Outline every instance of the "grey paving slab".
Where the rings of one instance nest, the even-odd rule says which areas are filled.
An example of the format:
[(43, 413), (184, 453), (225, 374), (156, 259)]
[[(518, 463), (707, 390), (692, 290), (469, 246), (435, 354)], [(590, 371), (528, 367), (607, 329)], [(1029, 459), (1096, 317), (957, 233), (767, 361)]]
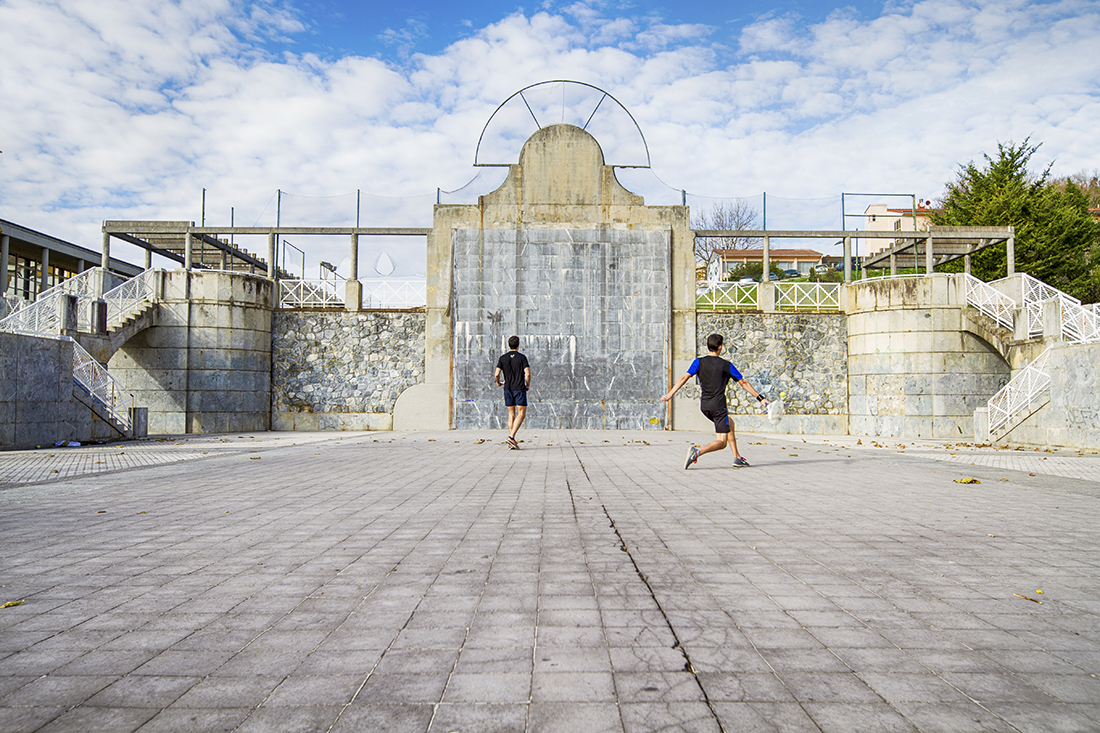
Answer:
[(1100, 730), (1100, 465), (1092, 454), (999, 451), (949, 443), (890, 443), (758, 434), (739, 437), (753, 468), (733, 469), (727, 456), (707, 456), (685, 472), (683, 446), (706, 436), (659, 432), (528, 431), (518, 452), (487, 432), (232, 435), (0, 454), (0, 584), (4, 599), (26, 602), (0, 611), (0, 730), (449, 731)]

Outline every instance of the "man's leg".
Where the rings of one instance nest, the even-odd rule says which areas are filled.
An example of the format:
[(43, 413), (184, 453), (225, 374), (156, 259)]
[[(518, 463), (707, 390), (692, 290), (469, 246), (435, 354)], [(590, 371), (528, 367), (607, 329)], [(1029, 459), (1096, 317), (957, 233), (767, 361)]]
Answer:
[(716, 433), (714, 441), (700, 448), (699, 449), (699, 455), (721, 450), (726, 447), (727, 441), (727, 433)]
[(735, 459), (741, 457), (737, 447), (734, 426), (732, 420), (731, 420), (729, 425), (730, 429), (729, 436), (729, 441), (730, 447), (733, 453), (734, 453)]
[(515, 408), (515, 417), (514, 421), (510, 421), (510, 434), (514, 439), (524, 421), (527, 407), (524, 405), (517, 405)]
[(516, 407), (511, 405), (507, 406), (508, 416), (508, 434), (510, 438), (514, 435), (514, 431), (513, 426), (515, 422), (516, 418)]

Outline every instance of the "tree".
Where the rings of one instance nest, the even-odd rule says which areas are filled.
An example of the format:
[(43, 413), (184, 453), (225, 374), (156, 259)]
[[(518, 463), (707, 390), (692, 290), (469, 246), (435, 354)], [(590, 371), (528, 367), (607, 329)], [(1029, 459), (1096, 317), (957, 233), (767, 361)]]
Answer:
[[(750, 203), (742, 199), (735, 199), (731, 201), (718, 202), (709, 209), (702, 210), (692, 217), (692, 225), (695, 229), (706, 230), (725, 230), (758, 229), (759, 211)], [(710, 238), (694, 238), (694, 248), (697, 264), (704, 266), (709, 274), (712, 264), (718, 260), (717, 250), (728, 249), (749, 249), (762, 247), (762, 239), (754, 237), (714, 237)]]
[[(749, 277), (758, 282), (761, 281), (763, 272), (763, 262), (748, 262), (739, 265), (733, 268), (721, 278), (725, 281), (737, 282), (746, 277)], [(783, 270), (774, 264), (770, 264), (769, 273), (770, 280), (781, 280), (784, 276)]]
[[(931, 218), (934, 224), (961, 226), (1014, 226), (1016, 270), (1027, 273), (1086, 302), (1100, 300), (1100, 226), (1089, 213), (1088, 198), (1073, 180), (1049, 181), (1050, 164), (1038, 175), (1029, 172), (1028, 164), (1039, 147), (1026, 138), (1020, 145), (998, 143), (997, 157), (984, 156), (986, 165), (978, 167), (973, 161), (961, 167), (956, 181), (947, 184), (945, 194)], [(985, 249), (972, 257), (972, 273), (987, 281), (1003, 277), (1008, 273), (1004, 247)], [(962, 266), (961, 261), (944, 266), (944, 271), (959, 271)]]

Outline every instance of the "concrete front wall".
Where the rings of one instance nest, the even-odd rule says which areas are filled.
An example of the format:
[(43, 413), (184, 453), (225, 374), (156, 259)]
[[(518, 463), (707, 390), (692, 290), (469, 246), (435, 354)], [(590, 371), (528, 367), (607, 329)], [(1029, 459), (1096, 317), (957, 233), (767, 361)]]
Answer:
[(531, 365), (532, 379), (526, 425), (533, 428), (624, 429), (664, 429), (666, 408), (657, 400), (668, 381), (670, 304), (668, 231), (634, 231), (627, 229), (527, 229), (463, 229), (455, 231), (454, 264), (453, 427), (506, 429), (507, 413), (492, 374), (498, 357), (507, 350), (506, 339), (516, 333)]
[(406, 389), (424, 381), (424, 312), (365, 311), (355, 312), (331, 311), (325, 312), (275, 311), (273, 323), (272, 364), (272, 430), (390, 430), (395, 402)]
[(973, 415), (1010, 377), (1010, 365), (991, 345), (964, 327), (965, 294), (960, 277), (939, 274), (933, 277), (859, 282), (846, 289), (848, 320), (848, 345), (849, 433), (855, 435), (891, 437), (960, 439), (973, 437)]
[(74, 397), (74, 386), (72, 374), (73, 346), (71, 342), (10, 333), (0, 331), (0, 449), (21, 449), (52, 446), (59, 440), (84, 442), (110, 440), (122, 437), (116, 430), (97, 416), (86, 406)]
[(1005, 436), (1008, 445), (1033, 446), (1057, 446), (1100, 451), (1100, 343), (1078, 344), (1064, 342), (1053, 345), (1050, 352), (1048, 366), (1051, 375), (1050, 400)]
[(137, 333), (109, 360), (109, 370), (135, 397), (135, 404), (149, 409), (149, 433), (173, 434), (267, 430), (270, 425), (272, 292), (272, 282), (252, 274), (186, 270), (165, 271), (164, 295), (159, 305), (159, 325)]
[[(847, 433), (848, 401), (847, 329), (845, 315), (838, 313), (732, 313), (700, 311), (697, 315), (697, 351), (700, 356), (707, 354), (706, 340), (711, 333), (721, 333), (724, 338), (724, 357), (732, 361), (745, 378), (760, 392), (773, 400), (783, 395), (785, 414), (775, 425), (768, 421), (766, 411), (749, 393), (732, 381), (727, 389), (727, 405), (738, 429), (799, 434), (843, 434)], [(698, 410), (699, 392), (697, 383), (693, 378), (679, 391), (674, 401), (694, 410), (696, 419), (681, 428), (713, 433), (713, 424), (705, 419)]]
[[(406, 391), (395, 406), (395, 428), (444, 429), (452, 426), (454, 390), (452, 376), (456, 296), (466, 294), (455, 287), (454, 247), (458, 231), (522, 230), (662, 232), (670, 246), (670, 310), (667, 341), (671, 374), (685, 370), (695, 354), (695, 277), (693, 245), (687, 206), (645, 206), (642, 198), (624, 189), (616, 180), (614, 168), (604, 165), (599, 145), (587, 132), (570, 125), (553, 125), (536, 132), (525, 144), (518, 164), (512, 166), (504, 183), (498, 190), (479, 199), (478, 205), (435, 205), (433, 228), (427, 239), (427, 297), (425, 382)], [(672, 409), (672, 426), (676, 426), (677, 413)], [(486, 380), (491, 384), (492, 359)], [(523, 241), (513, 234), (512, 241)]]

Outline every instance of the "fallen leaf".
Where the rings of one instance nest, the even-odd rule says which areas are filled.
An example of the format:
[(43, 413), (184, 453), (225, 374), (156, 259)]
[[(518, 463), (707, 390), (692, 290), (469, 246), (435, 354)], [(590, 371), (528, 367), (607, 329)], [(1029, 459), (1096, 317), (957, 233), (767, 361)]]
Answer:
[(1014, 593), (1015, 596), (1031, 601), (1038, 604), (1042, 604), (1042, 601), (1023, 595), (1016, 593)]
[(651, 417), (649, 420), (650, 424), (657, 425), (658, 425), (660, 421), (657, 417)]
[(260, 457), (258, 456), (250, 456), (249, 459), (252, 460), (260, 460)]
[(964, 478), (962, 479), (955, 479), (954, 482), (962, 484), (980, 484), (981, 482), (974, 478)]
[(21, 605), (25, 603), (25, 599), (16, 601), (9, 601), (1, 605), (0, 604), (0, 608), (7, 608), (16, 607)]

